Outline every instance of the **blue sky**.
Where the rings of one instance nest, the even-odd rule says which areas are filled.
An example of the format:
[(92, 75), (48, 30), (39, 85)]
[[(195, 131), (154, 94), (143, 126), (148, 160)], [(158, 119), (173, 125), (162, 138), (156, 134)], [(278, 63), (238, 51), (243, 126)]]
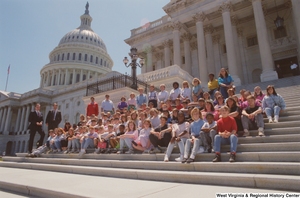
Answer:
[[(67, 33), (80, 25), (80, 17), (84, 12), (87, 0), (4, 0), (0, 0), (0, 90), (4, 90), (7, 74), (7, 67), (11, 64), (7, 91), (23, 93), (39, 87), (40, 79), (40, 70), (45, 64), (49, 63), (49, 54), (58, 44), (61, 38)], [(89, 6), (90, 14), (93, 18), (92, 25), (92, 29), (102, 38), (106, 45), (108, 52), (113, 60), (114, 64), (113, 70), (123, 73), (130, 73), (130, 68), (126, 68), (122, 61), (124, 57), (128, 55), (130, 48), (123, 40), (130, 37), (130, 30), (141, 26), (144, 21), (153, 21), (165, 15), (162, 7), (167, 4), (170, 0), (89, 0)]]

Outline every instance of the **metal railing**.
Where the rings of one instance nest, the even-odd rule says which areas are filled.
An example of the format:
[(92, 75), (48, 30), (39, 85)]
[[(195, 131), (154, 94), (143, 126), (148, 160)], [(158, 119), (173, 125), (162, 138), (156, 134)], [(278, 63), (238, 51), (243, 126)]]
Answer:
[[(100, 81), (98, 81), (95, 83), (88, 85), (86, 91), (86, 96), (89, 96), (100, 93), (113, 90), (122, 88), (127, 87), (132, 88), (131, 85), (133, 84), (133, 80), (132, 76), (121, 74), (122, 75), (114, 76), (113, 77)], [(149, 89), (150, 85), (150, 84), (147, 83), (138, 79), (136, 79), (136, 83), (139, 88), (141, 88), (140, 87), (144, 89), (144, 93), (147, 93)], [(161, 90), (155, 87), (155, 91), (159, 92)]]

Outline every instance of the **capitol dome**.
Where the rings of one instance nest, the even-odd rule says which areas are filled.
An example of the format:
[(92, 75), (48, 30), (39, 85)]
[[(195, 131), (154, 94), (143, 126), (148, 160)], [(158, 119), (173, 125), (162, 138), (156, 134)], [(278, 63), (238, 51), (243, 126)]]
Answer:
[(71, 31), (62, 37), (58, 45), (49, 55), (50, 63), (44, 66), (41, 71), (41, 87), (48, 87), (50, 90), (58, 86), (64, 86), (73, 84), (93, 78), (112, 71), (113, 62), (109, 55), (105, 44), (98, 34), (93, 31), (91, 27), (92, 18), (89, 14), (89, 5), (87, 2), (85, 13), (80, 18), (81, 22), (79, 27)]

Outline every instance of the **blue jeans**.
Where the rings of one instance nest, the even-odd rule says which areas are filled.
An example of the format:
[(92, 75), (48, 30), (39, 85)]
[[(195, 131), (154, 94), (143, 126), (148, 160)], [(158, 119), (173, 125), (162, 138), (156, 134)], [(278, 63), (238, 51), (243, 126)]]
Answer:
[(215, 136), (214, 149), (216, 153), (219, 152), (220, 152), (221, 148), (221, 144), (224, 145), (230, 145), (230, 152), (233, 153), (231, 152), (236, 152), (237, 148), (238, 139), (236, 135), (232, 134), (231, 134), (229, 138), (224, 138), (219, 135), (217, 135)]
[(127, 146), (129, 150), (133, 150), (132, 145), (132, 143), (133, 139), (131, 138), (123, 138), (125, 139), (121, 138), (120, 139), (120, 150), (123, 150), (125, 145)]
[(88, 138), (84, 139), (81, 145), (81, 149), (86, 149), (90, 147), (90, 148), (94, 148), (95, 147), (94, 144), (94, 140), (91, 138)]
[(166, 153), (166, 155), (169, 159), (171, 154), (173, 150), (173, 149), (176, 144), (178, 145), (180, 151), (180, 155), (183, 156), (184, 154), (184, 145), (186, 142), (187, 138), (180, 138), (182, 139), (178, 142), (176, 141), (173, 143), (170, 142), (168, 145)]
[(205, 147), (207, 149), (212, 148), (213, 145), (214, 147), (214, 139), (217, 133), (216, 130), (213, 129), (208, 132), (200, 131), (200, 145)]
[(71, 150), (72, 147), (72, 150), (79, 150), (80, 148), (80, 144), (79, 139), (71, 139), (73, 140), (68, 140), (68, 150)]
[(272, 116), (273, 113), (275, 117), (276, 116), (280, 116), (279, 115), (281, 108), (279, 106), (275, 106), (273, 107), (269, 107), (265, 108), (265, 112), (267, 116), (268, 117)]
[(55, 149), (61, 150), (61, 141), (59, 140), (55, 140), (53, 144), (51, 145), (51, 149), (53, 150), (57, 150)]
[[(200, 142), (200, 141), (197, 137), (194, 141), (192, 151), (190, 157), (190, 158), (194, 159), (196, 155), (198, 150), (199, 150)], [(186, 142), (185, 146), (184, 157), (184, 158), (188, 158), (188, 154), (189, 154), (192, 142), (192, 139), (188, 139)]]

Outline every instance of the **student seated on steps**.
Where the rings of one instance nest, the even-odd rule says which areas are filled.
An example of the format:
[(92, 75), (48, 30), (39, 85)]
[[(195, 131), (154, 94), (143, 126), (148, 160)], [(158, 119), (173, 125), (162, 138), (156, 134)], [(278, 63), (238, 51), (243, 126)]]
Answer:
[(250, 95), (250, 96), (247, 97), (248, 105), (242, 112), (242, 116), (241, 118), (244, 130), (244, 135), (245, 137), (250, 135), (249, 130), (250, 129), (258, 129), (258, 135), (260, 136), (264, 136), (264, 122), (262, 112), (262, 108), (258, 105), (255, 102), (255, 97)]

